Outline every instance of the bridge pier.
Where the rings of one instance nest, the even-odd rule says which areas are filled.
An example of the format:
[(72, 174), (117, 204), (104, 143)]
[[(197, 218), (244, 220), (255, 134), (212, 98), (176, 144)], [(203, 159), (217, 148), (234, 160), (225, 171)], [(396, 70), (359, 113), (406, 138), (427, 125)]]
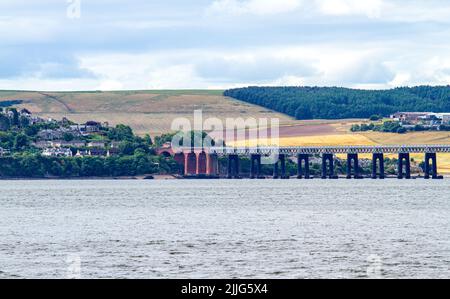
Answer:
[(347, 179), (351, 179), (352, 177), (352, 175), (355, 179), (359, 179), (361, 178), (359, 174), (359, 163), (358, 154), (347, 154)]
[(322, 159), (322, 179), (326, 179), (328, 178), (333, 179), (337, 179), (337, 176), (335, 176), (334, 171), (334, 155), (332, 154), (323, 154)]
[(201, 148), (186, 147), (181, 150), (172, 149), (166, 145), (155, 150), (160, 155), (166, 158), (173, 157), (180, 167), (180, 174), (189, 177), (203, 176), (218, 177), (219, 171), (218, 157), (223, 156), (227, 158), (227, 178), (240, 178), (240, 155), (251, 155), (252, 164), (251, 177), (258, 178), (261, 174), (261, 163), (262, 157), (271, 155), (275, 153), (279, 154), (279, 160), (274, 166), (274, 178), (289, 178), (286, 161), (290, 155), (297, 155), (298, 163), (298, 178), (310, 178), (309, 156), (322, 154), (322, 178), (336, 178), (334, 167), (334, 155), (347, 154), (347, 178), (360, 178), (358, 154), (372, 154), (372, 179), (385, 179), (384, 154), (398, 154), (398, 179), (411, 178), (411, 153), (421, 153), (425, 155), (425, 165), (424, 170), (426, 179), (442, 179), (443, 177), (438, 175), (437, 153), (450, 153), (450, 145), (397, 145), (363, 146), (309, 147), (282, 147), (230, 148), (217, 147)]
[[(404, 179), (402, 178), (411, 179), (411, 165), (410, 154), (408, 153), (401, 153), (399, 154), (398, 165), (398, 179)], [(404, 169), (405, 171), (405, 172), (403, 171)]]
[(199, 178), (200, 177), (206, 176), (207, 172), (207, 154), (203, 151), (196, 154), (196, 174)]
[(218, 157), (217, 154), (208, 154), (206, 163), (207, 165), (207, 175), (213, 177), (218, 177), (219, 173), (218, 161)]
[[(304, 154), (300, 154), (297, 156), (298, 162), (298, 174), (297, 178), (301, 180), (304, 176), (305, 179), (310, 179), (309, 157), (309, 155), (305, 154)], [(305, 164), (304, 170), (303, 172), (303, 167), (302, 165), (303, 161)]]
[(273, 179), (278, 179), (279, 177), (279, 161), (276, 161), (274, 164), (273, 175)]
[(185, 170), (184, 172), (185, 176), (193, 176), (197, 175), (197, 157), (195, 153), (194, 152), (190, 152), (185, 154), (185, 161), (184, 166), (185, 164)]
[(279, 158), (281, 166), (281, 179), (289, 179), (289, 175), (287, 175), (287, 167), (286, 163), (287, 163), (286, 159), (286, 155), (282, 154), (278, 156), (280, 157)]
[[(375, 153), (373, 154), (372, 163), (372, 179), (378, 179), (376, 178), (385, 179), (385, 175), (384, 158), (384, 154), (380, 153)], [(377, 171), (377, 163), (379, 167), (379, 174)]]
[(177, 173), (181, 176), (184, 176), (185, 174), (185, 154), (183, 153), (178, 153), (174, 155), (174, 159), (177, 163), (179, 168), (179, 173)]
[(437, 154), (435, 153), (426, 153), (425, 156), (425, 179), (430, 179), (430, 174), (432, 179), (437, 179), (439, 178), (438, 174), (437, 159)]
[[(289, 176), (287, 175), (286, 162), (286, 155), (282, 154), (281, 153), (278, 157), (278, 161), (274, 163), (273, 178), (274, 179), (289, 179)], [(280, 175), (280, 171), (281, 169), (281, 173)]]
[(251, 179), (257, 179), (261, 177), (261, 155), (251, 155)]
[(228, 162), (227, 169), (228, 167), (227, 176), (230, 179), (236, 178), (239, 178), (239, 156), (237, 155), (229, 155), (228, 158)]

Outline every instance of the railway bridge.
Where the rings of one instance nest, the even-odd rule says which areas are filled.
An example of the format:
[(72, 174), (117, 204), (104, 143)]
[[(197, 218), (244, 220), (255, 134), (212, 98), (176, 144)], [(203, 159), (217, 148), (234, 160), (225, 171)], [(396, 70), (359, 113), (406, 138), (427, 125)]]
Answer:
[(276, 157), (273, 167), (273, 178), (289, 179), (286, 166), (287, 160), (293, 158), (297, 160), (297, 179), (308, 179), (312, 178), (310, 170), (310, 159), (314, 156), (320, 156), (322, 161), (322, 179), (336, 179), (335, 170), (335, 155), (347, 155), (347, 178), (363, 179), (359, 172), (359, 154), (372, 154), (372, 179), (385, 179), (384, 158), (386, 154), (394, 154), (398, 156), (397, 178), (402, 179), (411, 179), (411, 154), (423, 154), (425, 162), (425, 179), (441, 179), (438, 173), (437, 153), (450, 153), (450, 145), (387, 145), (385, 146), (324, 146), (302, 147), (226, 147), (196, 148), (182, 149), (175, 152), (170, 149), (163, 149), (159, 151), (160, 154), (173, 156), (180, 166), (180, 174), (186, 177), (204, 177), (219, 178), (219, 157), (227, 157), (227, 178), (240, 178), (240, 161), (243, 156), (251, 159), (250, 177), (254, 179), (263, 178), (261, 174), (262, 161), (263, 157)]

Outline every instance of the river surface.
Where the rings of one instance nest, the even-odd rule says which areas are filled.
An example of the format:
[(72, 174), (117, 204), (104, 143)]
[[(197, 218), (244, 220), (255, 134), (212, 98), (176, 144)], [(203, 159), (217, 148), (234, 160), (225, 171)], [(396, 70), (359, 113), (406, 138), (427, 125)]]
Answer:
[(351, 181), (294, 180), (284, 181), (217, 180), (127, 181), (0, 181), (0, 278), (306, 278), (450, 278), (450, 180), (438, 181), (413, 180), (409, 181), (388, 180), (382, 181), (365, 180)]

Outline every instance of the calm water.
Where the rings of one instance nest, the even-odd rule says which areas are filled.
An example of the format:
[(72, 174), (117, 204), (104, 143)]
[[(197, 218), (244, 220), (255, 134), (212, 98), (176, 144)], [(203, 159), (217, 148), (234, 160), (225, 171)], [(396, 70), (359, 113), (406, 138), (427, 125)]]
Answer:
[(80, 275), (84, 278), (349, 278), (381, 277), (390, 278), (450, 278), (450, 181), (400, 181), (395, 180), (377, 181), (368, 180), (358, 181), (297, 181), (222, 181), (0, 181), (0, 278), (63, 278)]

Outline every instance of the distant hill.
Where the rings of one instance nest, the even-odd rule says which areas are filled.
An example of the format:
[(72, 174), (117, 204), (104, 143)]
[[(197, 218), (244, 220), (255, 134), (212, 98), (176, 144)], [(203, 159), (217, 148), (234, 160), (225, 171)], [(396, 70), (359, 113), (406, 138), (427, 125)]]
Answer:
[(153, 90), (149, 91), (119, 91), (103, 92), (99, 91), (87, 92), (45, 92), (23, 91), (0, 91), (0, 106), (3, 104), (7, 106), (14, 104), (20, 108), (26, 108), (38, 116), (59, 119), (66, 117), (80, 123), (92, 120), (108, 122), (112, 125), (123, 123), (131, 126), (138, 135), (149, 133), (154, 136), (169, 132), (173, 120), (180, 117), (192, 119), (194, 110), (201, 109), (204, 113), (204, 117), (216, 117), (220, 119), (244, 117), (243, 118), (253, 117), (257, 118), (264, 117), (272, 118), (277, 117), (285, 124), (292, 122), (292, 118), (265, 108), (223, 96), (223, 90)]
[(429, 86), (409, 87), (386, 90), (360, 90), (332, 87), (251, 87), (226, 90), (223, 95), (268, 108), (292, 116), (299, 120), (318, 119), (368, 118), (373, 115), (388, 116), (396, 112), (405, 111), (450, 112), (450, 86), (433, 87)]

